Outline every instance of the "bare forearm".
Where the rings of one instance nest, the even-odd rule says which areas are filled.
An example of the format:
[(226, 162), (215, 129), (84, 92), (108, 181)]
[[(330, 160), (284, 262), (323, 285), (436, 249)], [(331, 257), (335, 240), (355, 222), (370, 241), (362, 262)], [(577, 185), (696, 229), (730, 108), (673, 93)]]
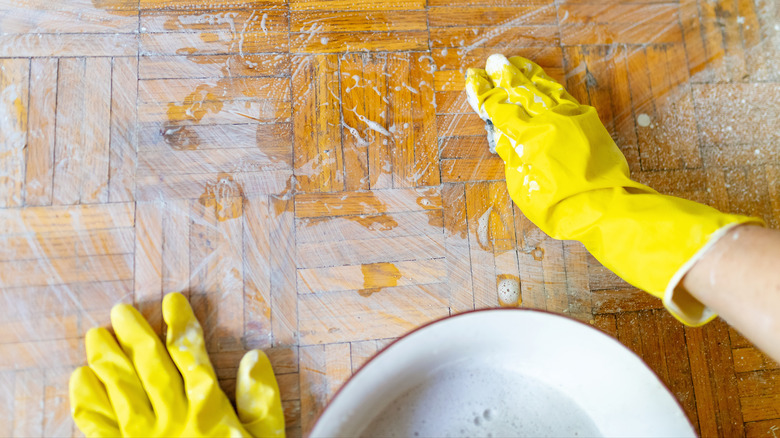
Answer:
[(721, 239), (696, 263), (683, 280), (683, 286), (695, 297), (714, 310), (725, 320), (776, 361), (780, 362), (780, 231), (749, 225), (735, 227)]

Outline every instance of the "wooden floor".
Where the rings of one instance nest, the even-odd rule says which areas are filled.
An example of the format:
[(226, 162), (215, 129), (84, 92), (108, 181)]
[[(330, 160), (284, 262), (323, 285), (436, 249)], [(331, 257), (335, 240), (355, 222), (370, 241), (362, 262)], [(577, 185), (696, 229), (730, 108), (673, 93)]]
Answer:
[(500, 159), (489, 154), (482, 122), (472, 113), (462, 92), (465, 67), (482, 66), (490, 53), (520, 54), (538, 62), (582, 101), (593, 104), (628, 159), (634, 178), (663, 192), (709, 204), (727, 211), (761, 216), (772, 228), (780, 227), (780, 10), (773, 0), (681, 1), (337, 0), (0, 0), (0, 436), (79, 435), (69, 417), (67, 378), (84, 360), (83, 335), (90, 326), (106, 324), (112, 303), (134, 302), (161, 332), (160, 297), (173, 290), (186, 292), (205, 328), (208, 346), (224, 388), (232, 395), (237, 364), (244, 350), (261, 347), (270, 353), (281, 387), (289, 434), (305, 436), (330, 396), (377, 349), (421, 323), (466, 310), (498, 306), (497, 281), (520, 278), (523, 306), (559, 312), (595, 325), (637, 352), (669, 386), (702, 436), (780, 436), (780, 368), (720, 320), (699, 329), (685, 328), (666, 313), (658, 300), (634, 289), (604, 269), (578, 243), (550, 240), (509, 202)]

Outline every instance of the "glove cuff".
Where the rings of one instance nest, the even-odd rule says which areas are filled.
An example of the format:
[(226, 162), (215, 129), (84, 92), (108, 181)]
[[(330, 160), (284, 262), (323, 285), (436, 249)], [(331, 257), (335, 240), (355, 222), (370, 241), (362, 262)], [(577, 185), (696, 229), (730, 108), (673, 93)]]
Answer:
[(682, 281), (685, 276), (700, 259), (721, 239), (733, 228), (748, 223), (762, 224), (760, 221), (747, 221), (730, 223), (722, 227), (713, 233), (705, 245), (701, 248), (686, 262), (677, 270), (671, 278), (664, 292), (662, 300), (665, 307), (677, 320), (689, 326), (696, 327), (704, 325), (717, 317), (716, 313), (696, 298), (682, 286)]

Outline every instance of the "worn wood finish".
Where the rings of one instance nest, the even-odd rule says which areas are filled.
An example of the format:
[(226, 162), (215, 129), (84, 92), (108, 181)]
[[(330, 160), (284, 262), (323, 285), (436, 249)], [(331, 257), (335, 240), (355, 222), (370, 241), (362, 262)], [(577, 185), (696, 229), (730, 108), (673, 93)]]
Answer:
[(701, 436), (773, 436), (780, 428), (780, 367), (720, 320), (695, 330), (676, 322), (656, 299), (628, 285), (598, 263), (579, 243), (550, 240), (509, 201), (500, 158), (489, 153), (482, 121), (471, 110), (462, 91), (465, 68), (483, 66), (489, 54), (523, 55), (536, 61), (581, 101), (594, 106), (628, 161), (634, 178), (659, 190), (732, 212), (761, 216), (770, 227), (780, 227), (780, 85), (776, 3), (763, 0), (704, 1), (488, 0), (208, 0), (70, 0), (56, 3), (26, 0), (0, 2), (0, 361), (0, 436), (79, 435), (68, 415), (67, 378), (84, 361), (83, 336), (88, 327), (108, 324), (109, 308), (118, 301), (136, 304), (158, 333), (165, 332), (159, 305), (165, 292), (184, 291), (200, 319), (220, 382), (232, 398), (237, 364), (246, 349), (266, 349), (277, 372), (290, 436), (305, 435), (338, 386), (384, 345), (420, 324), (458, 312), (498, 306), (497, 283), (506, 279), (520, 279), (523, 306), (557, 312), (591, 323), (638, 353), (670, 388)]

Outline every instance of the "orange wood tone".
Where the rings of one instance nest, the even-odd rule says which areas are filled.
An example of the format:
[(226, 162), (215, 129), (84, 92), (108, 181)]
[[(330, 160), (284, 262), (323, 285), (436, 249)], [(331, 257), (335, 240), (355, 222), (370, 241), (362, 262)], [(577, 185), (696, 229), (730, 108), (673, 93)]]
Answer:
[(762, 217), (769, 227), (780, 228), (779, 56), (775, 38), (777, 10), (772, 2), (756, 1), (498, 0), (117, 0), (10, 3), (0, 10), (0, 335), (0, 436), (79, 436), (69, 415), (67, 376), (85, 361), (83, 335), (92, 326), (108, 324), (111, 305), (121, 302), (136, 304), (158, 334), (165, 331), (159, 306), (165, 293), (183, 291), (201, 322), (219, 381), (233, 399), (237, 365), (244, 352), (257, 347), (267, 351), (278, 377), (289, 436), (305, 436), (336, 389), (377, 351), (416, 326), (459, 312), (499, 306), (497, 290), (501, 280), (520, 281), (522, 307), (551, 311), (585, 321), (620, 341), (644, 359), (675, 396), (701, 436), (772, 436), (780, 430), (780, 366), (719, 320), (697, 329), (684, 327), (666, 312), (659, 300), (631, 286), (600, 265), (579, 243), (552, 240), (531, 223), (508, 198), (502, 160), (489, 152), (482, 120), (472, 111), (463, 92), (465, 68), (482, 67), (491, 53), (532, 58), (582, 102), (593, 106), (628, 161), (633, 177), (663, 193), (706, 203), (722, 210)]

